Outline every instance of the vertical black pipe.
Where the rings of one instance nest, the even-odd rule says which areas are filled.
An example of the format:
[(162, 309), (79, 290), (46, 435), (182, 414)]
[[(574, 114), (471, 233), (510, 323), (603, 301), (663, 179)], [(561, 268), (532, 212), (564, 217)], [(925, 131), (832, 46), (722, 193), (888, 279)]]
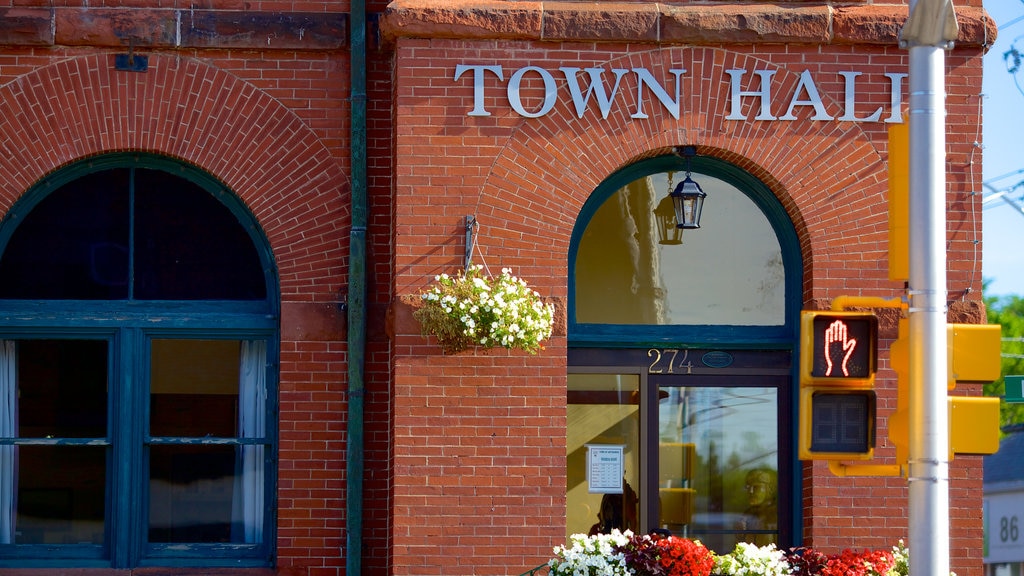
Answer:
[(366, 129), (366, 19), (364, 0), (350, 0), (350, 68), (351, 176), (351, 219), (347, 323), (348, 375), (346, 469), (347, 488), (346, 495), (346, 575), (357, 576), (361, 574), (363, 522), (364, 430), (364, 366), (366, 338), (366, 238), (367, 234)]

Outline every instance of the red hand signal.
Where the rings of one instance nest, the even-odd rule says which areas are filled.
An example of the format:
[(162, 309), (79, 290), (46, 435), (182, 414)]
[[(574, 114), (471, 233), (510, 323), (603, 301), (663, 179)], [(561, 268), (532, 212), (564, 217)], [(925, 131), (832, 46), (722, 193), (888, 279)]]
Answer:
[[(855, 349), (857, 344), (856, 338), (849, 338), (847, 324), (841, 320), (836, 320), (829, 325), (824, 334), (824, 346), (825, 360), (827, 366), (825, 376), (831, 376), (837, 360), (844, 377), (850, 375), (847, 364)], [(835, 359), (832, 357), (835, 352)]]

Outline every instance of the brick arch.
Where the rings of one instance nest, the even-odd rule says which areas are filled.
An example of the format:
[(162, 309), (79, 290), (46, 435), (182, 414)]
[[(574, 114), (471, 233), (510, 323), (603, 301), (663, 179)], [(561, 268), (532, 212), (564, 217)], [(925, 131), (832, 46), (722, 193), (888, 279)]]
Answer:
[[(833, 219), (853, 206), (861, 218), (876, 220), (885, 216), (884, 159), (867, 129), (874, 128), (884, 134), (884, 125), (847, 122), (781, 121), (727, 121), (730, 84), (725, 69), (737, 68), (751, 70), (769, 68), (777, 71), (773, 79), (774, 107), (787, 103), (800, 78), (801, 67), (780, 68), (768, 59), (713, 47), (682, 47), (629, 53), (616, 60), (594, 65), (625, 68), (646, 67), (657, 77), (670, 79), (669, 68), (687, 67), (685, 86), (694, 88), (683, 93), (680, 118), (675, 120), (659, 105), (646, 105), (647, 119), (629, 118), (635, 106), (635, 93), (620, 94), (629, 105), (616, 106), (605, 120), (591, 110), (580, 119), (563, 98), (547, 116), (523, 121), (505, 143), (478, 198), (476, 213), (507, 224), (492, 234), (502, 244), (532, 236), (546, 241), (519, 249), (521, 266), (544, 261), (546, 253), (566, 253), (576, 217), (589, 196), (609, 174), (638, 160), (669, 151), (673, 145), (696, 144), (701, 152), (730, 162), (748, 171), (773, 191), (791, 219), (799, 239), (805, 265), (804, 286), (809, 286), (814, 268), (824, 255), (835, 260), (835, 250), (830, 248), (843, 233)], [(843, 95), (842, 78), (835, 74), (835, 64), (825, 71), (819, 63), (810, 67), (826, 107), (835, 112), (843, 106), (833, 95)], [(874, 244), (877, 239), (844, 238), (848, 255), (861, 251), (861, 242)], [(805, 301), (813, 295), (805, 288)]]
[[(150, 55), (148, 73), (115, 72), (110, 53), (71, 58), (33, 71), (0, 88), (0, 210), (4, 211), (36, 181), (67, 163), (89, 156), (118, 151), (144, 151), (173, 157), (200, 167), (221, 180), (245, 202), (260, 223), (275, 253), (283, 298), (289, 293), (335, 292), (342, 275), (341, 246), (344, 236), (336, 223), (347, 221), (347, 208), (339, 191), (344, 186), (344, 175), (324, 144), (293, 112), (257, 88), (224, 71), (193, 59), (158, 54)], [(309, 254), (337, 254), (331, 262), (305, 262)]]

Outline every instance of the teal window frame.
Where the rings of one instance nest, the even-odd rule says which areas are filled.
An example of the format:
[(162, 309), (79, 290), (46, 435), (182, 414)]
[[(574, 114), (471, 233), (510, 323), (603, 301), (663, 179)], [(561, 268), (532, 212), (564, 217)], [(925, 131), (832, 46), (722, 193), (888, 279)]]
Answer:
[[(88, 173), (115, 168), (156, 169), (191, 181), (215, 196), (234, 215), (248, 233), (262, 266), (267, 295), (264, 300), (0, 300), (0, 339), (102, 339), (108, 341), (108, 417), (107, 438), (58, 440), (72, 445), (88, 442), (108, 448), (104, 545), (70, 545), (22, 544), (0, 545), (0, 567), (103, 567), (120, 569), (155, 566), (176, 567), (272, 567), (276, 542), (276, 506), (278, 415), (278, 359), (280, 355), (280, 306), (277, 273), (269, 243), (255, 218), (236, 195), (208, 173), (177, 160), (150, 154), (114, 154), (78, 161), (38, 182), (12, 207), (0, 225), (0, 255), (6, 247), (18, 223), (51, 191)], [(267, 343), (265, 428), (263, 438), (211, 439), (205, 443), (224, 445), (260, 444), (264, 445), (264, 507), (262, 542), (253, 544), (207, 543), (159, 544), (147, 543), (149, 470), (147, 465), (150, 341), (155, 338), (262, 340)], [(46, 439), (5, 440), (1, 444), (46, 444)]]
[[(765, 214), (779, 241), (785, 270), (785, 322), (775, 326), (702, 325), (631, 325), (583, 323), (576, 322), (576, 260), (579, 244), (588, 225), (601, 205), (626, 184), (651, 174), (671, 171), (685, 172), (686, 162), (676, 155), (663, 155), (632, 164), (615, 172), (599, 185), (582, 208), (570, 240), (568, 289), (569, 297), (567, 332), (570, 346), (658, 345), (667, 343), (700, 345), (705, 346), (709, 344), (769, 347), (791, 347), (797, 335), (802, 289), (802, 259), (799, 240), (786, 211), (768, 188), (747, 172), (730, 163), (713, 157), (697, 156), (691, 159), (692, 170), (717, 177), (744, 192)], [(683, 234), (699, 234), (700, 230), (690, 230)], [(714, 202), (714, 197), (708, 196), (706, 203)], [(677, 249), (686, 250), (685, 243)]]

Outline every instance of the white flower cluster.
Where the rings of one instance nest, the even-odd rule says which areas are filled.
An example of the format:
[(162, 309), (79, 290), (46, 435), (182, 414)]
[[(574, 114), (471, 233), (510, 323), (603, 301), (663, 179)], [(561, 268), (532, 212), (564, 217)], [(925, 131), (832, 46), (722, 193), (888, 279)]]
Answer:
[(553, 306), (544, 303), (539, 294), (528, 287), (525, 281), (513, 275), (510, 269), (505, 268), (499, 277), (493, 278), (481, 275), (482, 266), (477, 265), (454, 277), (444, 274), (435, 277), (435, 284), (422, 294), (423, 306), (416, 314), (426, 332), (436, 335), (448, 351), (456, 351), (475, 345), (486, 347), (501, 346), (535, 352), (552, 333), (554, 312)]
[(624, 533), (615, 528), (610, 534), (600, 534), (592, 536), (581, 534), (575, 534), (570, 537), (569, 545), (558, 546), (554, 548), (554, 557), (549, 562), (552, 575), (579, 576), (630, 576), (633, 572), (628, 568), (623, 554), (614, 552), (615, 547), (627, 544), (633, 533), (628, 530)]
[(715, 573), (724, 576), (746, 576), (750, 575), (767, 576), (785, 576), (790, 574), (790, 565), (785, 561), (783, 550), (778, 550), (774, 544), (770, 544), (760, 547), (752, 543), (740, 542), (731, 554), (715, 557)]

